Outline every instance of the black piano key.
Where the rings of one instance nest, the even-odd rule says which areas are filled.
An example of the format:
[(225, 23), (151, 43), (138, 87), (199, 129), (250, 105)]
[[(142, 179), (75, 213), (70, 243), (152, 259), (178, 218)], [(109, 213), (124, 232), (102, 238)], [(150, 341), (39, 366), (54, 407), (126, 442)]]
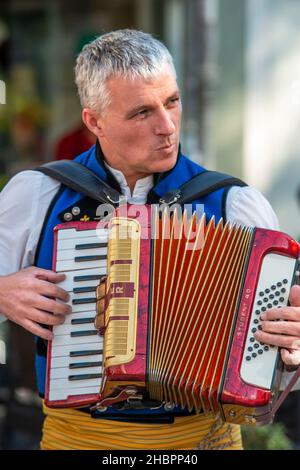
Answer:
[(71, 337), (76, 337), (89, 336), (98, 335), (98, 331), (96, 330), (83, 330), (81, 331), (77, 331), (71, 332)]
[(96, 286), (88, 286), (86, 287), (81, 287), (75, 288), (73, 289), (73, 293), (77, 293), (78, 295), (78, 293), (95, 292), (96, 290)]
[(80, 350), (78, 351), (70, 351), (69, 356), (72, 357), (78, 357), (89, 356), (94, 355), (103, 354), (103, 350)]
[(70, 375), (68, 378), (68, 380), (72, 381), (76, 381), (92, 379), (101, 378), (102, 376), (102, 374), (80, 374), (76, 375)]
[(107, 242), (104, 242), (100, 243), (91, 243), (79, 244), (75, 245), (75, 250), (82, 250), (91, 249), (104, 248), (108, 246)]
[(74, 325), (87, 324), (94, 323), (95, 319), (94, 317), (87, 317), (85, 318), (72, 319), (71, 321), (71, 324)]
[(79, 305), (89, 303), (96, 303), (96, 297), (92, 297), (90, 298), (73, 299), (72, 301), (72, 304), (75, 305)]
[(76, 369), (90, 367), (100, 367), (102, 366), (102, 362), (82, 362), (80, 363), (70, 363), (69, 366), (70, 369)]
[(96, 274), (94, 275), (88, 275), (74, 276), (73, 279), (74, 282), (81, 282), (93, 280), (101, 280), (103, 276), (104, 275)]
[(74, 261), (77, 262), (87, 262), (97, 260), (105, 260), (107, 259), (107, 255), (91, 255), (87, 256), (79, 256), (74, 258)]

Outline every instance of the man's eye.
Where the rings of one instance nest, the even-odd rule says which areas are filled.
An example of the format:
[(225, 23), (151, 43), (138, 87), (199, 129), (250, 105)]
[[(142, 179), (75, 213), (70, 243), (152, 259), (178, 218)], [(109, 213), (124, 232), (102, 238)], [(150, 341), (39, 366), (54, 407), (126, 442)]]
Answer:
[(143, 117), (147, 115), (148, 111), (149, 110), (146, 109), (139, 111), (137, 114), (138, 117)]

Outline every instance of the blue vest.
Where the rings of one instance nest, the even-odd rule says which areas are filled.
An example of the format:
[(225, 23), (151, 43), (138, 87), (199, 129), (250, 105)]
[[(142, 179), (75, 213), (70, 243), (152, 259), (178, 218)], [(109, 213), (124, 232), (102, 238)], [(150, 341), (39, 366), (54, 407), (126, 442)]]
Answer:
[[(37, 249), (35, 262), (36, 266), (46, 269), (52, 270), (52, 258), (54, 238), (53, 237), (53, 228), (64, 221), (62, 215), (71, 208), (79, 204), (85, 197), (84, 195), (62, 186), (55, 196), (50, 205), (45, 219)], [(173, 169), (164, 174), (155, 175), (155, 184), (149, 194), (149, 202), (158, 202), (159, 198), (169, 191), (177, 188), (182, 185), (201, 172), (206, 170), (190, 160), (179, 152), (177, 163)], [(103, 156), (99, 145), (94, 145), (87, 151), (77, 156), (74, 160), (84, 165), (91, 170), (103, 180), (110, 183), (112, 179), (112, 175), (108, 173), (103, 164)], [(224, 209), (227, 190), (220, 189), (203, 198), (193, 201), (193, 209), (195, 209), (197, 204), (202, 204), (208, 221), (214, 215), (217, 222), (221, 217), (225, 217)], [(38, 389), (41, 396), (45, 394), (46, 364), (46, 348), (43, 340), (37, 338), (36, 370)]]

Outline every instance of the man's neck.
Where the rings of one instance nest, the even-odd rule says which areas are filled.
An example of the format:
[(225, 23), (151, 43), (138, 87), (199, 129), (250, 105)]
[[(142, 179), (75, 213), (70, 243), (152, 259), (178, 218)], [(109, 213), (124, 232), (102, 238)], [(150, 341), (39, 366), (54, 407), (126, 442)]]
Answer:
[(142, 179), (148, 176), (150, 176), (150, 174), (146, 173), (142, 173), (134, 172), (130, 173), (128, 172), (128, 168), (124, 167), (123, 166), (120, 162), (116, 162), (115, 160), (110, 158), (105, 154), (103, 149), (98, 139), (98, 143), (97, 141), (99, 155), (102, 161), (111, 169), (119, 171), (122, 173), (126, 181), (128, 186), (130, 189), (131, 193), (133, 193), (136, 184), (138, 180)]
[(126, 176), (123, 172), (123, 171), (108, 164), (106, 160), (103, 161), (105, 165), (110, 171), (118, 181), (121, 186), (125, 186), (125, 185), (130, 189), (130, 193), (133, 194), (136, 186), (136, 183), (140, 180), (144, 178), (152, 176), (152, 175), (147, 174), (133, 175)]

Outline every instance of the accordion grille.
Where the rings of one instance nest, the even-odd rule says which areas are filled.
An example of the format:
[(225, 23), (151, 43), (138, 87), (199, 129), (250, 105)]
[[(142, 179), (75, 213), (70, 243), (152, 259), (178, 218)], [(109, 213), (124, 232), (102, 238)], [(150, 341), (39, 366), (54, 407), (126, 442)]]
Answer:
[(215, 226), (213, 218), (207, 225), (204, 216), (198, 221), (195, 216), (188, 220), (185, 214), (179, 218), (176, 213), (171, 219), (166, 210), (162, 216), (155, 215), (156, 236), (153, 242), (152, 289), (150, 320), (148, 370), (148, 393), (150, 398), (164, 401), (193, 410), (218, 413), (219, 409), (218, 397), (233, 329), (239, 296), (243, 282), (243, 276), (252, 240), (253, 229), (226, 224), (221, 221)]
[(140, 236), (139, 238), (140, 226), (136, 221), (131, 219), (118, 218), (112, 226), (110, 232), (110, 236), (108, 256), (109, 264), (108, 268), (109, 272), (108, 280), (109, 304), (105, 314), (105, 323), (106, 327), (104, 349), (104, 363), (105, 367), (115, 366), (129, 362), (135, 357), (136, 343), (137, 315), (137, 289), (139, 274)]

